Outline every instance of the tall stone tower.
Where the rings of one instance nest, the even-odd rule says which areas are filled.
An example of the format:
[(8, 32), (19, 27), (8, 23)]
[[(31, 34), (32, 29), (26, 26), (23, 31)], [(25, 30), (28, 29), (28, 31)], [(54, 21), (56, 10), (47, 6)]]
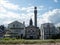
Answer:
[(37, 26), (37, 7), (34, 7), (34, 22), (36, 28)]

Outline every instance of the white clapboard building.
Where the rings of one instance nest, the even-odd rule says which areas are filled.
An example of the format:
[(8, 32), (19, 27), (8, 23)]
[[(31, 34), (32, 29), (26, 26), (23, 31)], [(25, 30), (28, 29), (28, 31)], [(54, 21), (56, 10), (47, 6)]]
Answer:
[(9, 24), (8, 25), (8, 30), (12, 32), (10, 32), (10, 37), (13, 37), (16, 38), (14, 37), (19, 38), (23, 38), (25, 34), (25, 29), (24, 31), (25, 25), (24, 23), (17, 22), (19, 21), (15, 21)]
[(40, 29), (41, 31), (41, 39), (49, 39), (54, 35), (59, 33), (59, 29), (58, 31), (57, 29), (54, 25), (53, 23), (45, 23), (43, 24), (42, 24)]

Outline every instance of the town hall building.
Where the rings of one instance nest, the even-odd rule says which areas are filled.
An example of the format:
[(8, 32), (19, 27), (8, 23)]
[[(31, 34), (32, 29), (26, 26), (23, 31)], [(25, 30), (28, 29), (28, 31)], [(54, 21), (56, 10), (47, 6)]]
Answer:
[(30, 20), (29, 27), (28, 25), (25, 29), (25, 37), (29, 39), (39, 39), (40, 37), (40, 30), (38, 26), (37, 28), (37, 7), (34, 7), (34, 24), (36, 25), (33, 25), (33, 22), (31, 18)]

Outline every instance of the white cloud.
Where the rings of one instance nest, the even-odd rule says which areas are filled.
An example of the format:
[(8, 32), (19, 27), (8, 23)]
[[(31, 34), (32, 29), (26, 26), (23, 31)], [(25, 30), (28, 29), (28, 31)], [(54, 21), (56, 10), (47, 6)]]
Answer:
[[(25, 11), (29, 13), (29, 12), (33, 12), (34, 10), (34, 6), (29, 6), (31, 7), (24, 7), (20, 8), (21, 11)], [(44, 6), (36, 6), (38, 7), (37, 10), (39, 11), (44, 10)]]
[(42, 14), (40, 18), (38, 18), (38, 25), (44, 23), (48, 23), (48, 22), (56, 24), (60, 23), (59, 18), (60, 20), (60, 9), (54, 9), (52, 10), (51, 10), (47, 12), (43, 13), (45, 14)]
[(14, 18), (19, 18), (18, 14), (12, 12), (9, 12), (5, 13), (3, 15), (3, 12), (0, 16), (0, 18), (6, 18), (4, 17), (9, 18), (11, 18), (9, 19)]
[[(14, 4), (7, 2), (9, 1), (4, 0), (0, 0), (0, 17), (1, 21), (0, 19), (0, 24), (8, 24), (13, 21), (15, 20), (19, 20), (21, 22), (25, 21), (27, 25), (27, 22), (29, 22), (30, 16), (32, 18), (33, 13), (21, 14), (20, 14), (7, 10), (8, 9), (16, 10), (20, 8), (19, 7), (18, 5), (14, 5)], [(27, 11), (25, 10), (27, 9), (28, 12), (29, 9), (32, 9), (32, 7), (29, 7), (24, 9), (23, 7), (23, 10)]]
[(8, 21), (13, 21), (19, 19), (20, 16), (17, 14), (12, 12), (9, 12), (5, 13), (1, 13), (0, 16), (0, 20), (1, 18), (0, 23), (1, 21), (4, 25), (7, 21), (8, 24)]
[(31, 6), (29, 7), (23, 7), (19, 10), (29, 12), (33, 11), (33, 8), (35, 7)]
[(19, 9), (19, 6), (11, 3), (8, 2), (10, 1), (4, 0), (0, 0), (0, 17), (1, 21), (0, 19), (0, 24), (7, 24), (12, 21), (15, 20), (19, 19), (20, 15), (19, 17), (19, 14), (12, 12), (11, 12), (8, 10), (7, 9), (15, 10)]
[(19, 9), (19, 5), (14, 5), (16, 4), (9, 3), (9, 1), (5, 0), (0, 0), (0, 5), (1, 5), (6, 8), (9, 9), (15, 10)]
[(55, 3), (59, 2), (57, 1), (59, 0), (54, 0)]
[[(26, 22), (26, 26), (30, 24), (29, 23), (30, 18), (33, 18), (33, 13), (28, 13), (30, 14), (26, 13), (28, 14), (22, 14), (20, 15), (12, 12), (8, 12), (5, 14), (1, 14), (0, 17), (1, 21), (0, 19), (0, 24), (4, 24), (8, 24), (15, 20), (17, 20), (21, 22), (25, 21)], [(3, 23), (1, 23), (1, 22), (2, 22)]]
[(58, 24), (56, 23), (60, 23), (60, 19), (59, 21), (60, 17), (60, 9), (57, 9), (53, 10), (54, 14), (52, 15), (50, 19), (53, 23)]
[(1, 6), (0, 7), (0, 11), (1, 13), (4, 12), (2, 13), (6, 12), (5, 8)]

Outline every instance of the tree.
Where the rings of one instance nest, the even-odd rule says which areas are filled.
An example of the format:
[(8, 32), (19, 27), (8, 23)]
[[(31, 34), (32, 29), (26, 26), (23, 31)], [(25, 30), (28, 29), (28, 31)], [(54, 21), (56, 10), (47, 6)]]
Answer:
[(4, 34), (5, 34), (5, 26), (4, 25), (0, 25), (0, 31), (1, 29)]

